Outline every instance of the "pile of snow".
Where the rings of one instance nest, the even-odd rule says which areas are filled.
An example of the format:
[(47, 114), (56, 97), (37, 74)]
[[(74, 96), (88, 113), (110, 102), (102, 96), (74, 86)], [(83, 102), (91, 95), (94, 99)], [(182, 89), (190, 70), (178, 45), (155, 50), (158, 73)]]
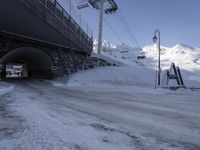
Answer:
[(146, 68), (147, 69), (140, 67), (107, 67), (103, 68), (98, 68), (74, 74), (69, 78), (68, 85), (83, 86), (135, 86), (152, 87), (154, 84), (155, 73), (151, 70)]

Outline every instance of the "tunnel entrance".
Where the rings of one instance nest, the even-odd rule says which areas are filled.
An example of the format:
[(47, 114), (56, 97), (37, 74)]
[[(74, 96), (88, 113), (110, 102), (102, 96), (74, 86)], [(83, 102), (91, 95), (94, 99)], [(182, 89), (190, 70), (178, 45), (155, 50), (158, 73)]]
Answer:
[(0, 64), (6, 65), (13, 64), (24, 64), (26, 67), (29, 79), (30, 78), (35, 78), (50, 79), (55, 78), (55, 74), (51, 70), (55, 65), (51, 57), (45, 52), (37, 48), (29, 47), (19, 47), (21, 48), (17, 48), (10, 51), (6, 54), (0, 59)]

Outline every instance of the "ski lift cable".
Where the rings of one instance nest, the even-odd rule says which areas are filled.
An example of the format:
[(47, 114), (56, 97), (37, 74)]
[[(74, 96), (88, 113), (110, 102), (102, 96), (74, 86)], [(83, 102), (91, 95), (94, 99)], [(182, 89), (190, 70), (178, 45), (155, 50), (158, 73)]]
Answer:
[[(130, 35), (130, 41), (134, 43), (136, 43), (134, 39), (130, 33), (125, 25), (122, 20), (118, 15), (115, 15), (116, 20), (120, 23), (119, 24), (124, 32), (124, 33), (128, 34), (129, 37)], [(136, 46), (137, 46), (137, 45), (136, 44)]]
[(110, 29), (117, 38), (121, 43), (124, 43), (117, 33), (116, 31), (115, 33), (115, 31), (109, 23), (105, 18), (103, 18), (105, 22)]
[(114, 15), (114, 16), (117, 22), (121, 28), (123, 32), (129, 36), (131, 37), (129, 39), (131, 43), (135, 43), (136, 42), (132, 41), (133, 40), (129, 33), (128, 32), (128, 31), (124, 25), (123, 22), (121, 22), (119, 17), (115, 14)]
[(119, 23), (124, 32), (128, 31), (127, 30), (124, 25), (123, 22), (124, 21), (121, 21), (119, 17), (115, 14), (114, 15), (114, 16)]
[[(121, 21), (126, 25), (127, 28), (134, 35), (133, 32), (130, 27), (125, 17), (119, 8), (119, 13), (118, 14)], [(135, 36), (134, 37), (136, 41), (138, 40), (136, 40)], [(138, 42), (137, 42), (138, 43)]]
[(120, 10), (120, 14), (117, 14), (117, 18), (118, 16), (120, 23), (123, 24), (121, 25), (126, 27), (126, 29), (124, 30), (126, 33), (127, 31), (134, 43), (135, 41), (136, 44), (138, 49), (139, 48), (140, 49), (140, 53), (137, 57), (137, 59), (145, 59), (145, 57), (142, 51), (142, 49), (139, 44), (135, 36), (134, 35), (134, 34), (125, 18), (121, 11)]
[(126, 25), (132, 36), (138, 47), (139, 48), (141, 49), (141, 47), (138, 42), (135, 36), (128, 23), (125, 17), (120, 9), (118, 9), (119, 14), (118, 12), (119, 16), (121, 16), (121, 19), (123, 19), (123, 21)]
[(133, 32), (125, 19), (124, 18), (124, 23), (125, 23), (128, 30), (128, 32), (134, 41), (136, 43), (137, 47), (141, 49), (141, 47), (138, 42)]
[(120, 17), (118, 13), (117, 15), (115, 15), (116, 20), (117, 18), (117, 22), (118, 20), (124, 32), (128, 34), (130, 37), (133, 43), (136, 43), (136, 48), (137, 46), (140, 50), (141, 48), (136, 39), (134, 35), (130, 33), (133, 32), (129, 30), (131, 29), (127, 27), (127, 24), (124, 24), (124, 22), (121, 16)]
[(128, 27), (124, 24), (124, 22), (120, 16), (119, 15), (115, 15), (116, 20), (120, 23), (120, 25), (124, 32), (125, 33), (129, 36), (130, 36), (130, 41), (134, 43), (136, 43), (136, 47), (138, 47), (139, 49), (139, 47), (137, 43), (132, 35), (130, 31), (128, 31)]

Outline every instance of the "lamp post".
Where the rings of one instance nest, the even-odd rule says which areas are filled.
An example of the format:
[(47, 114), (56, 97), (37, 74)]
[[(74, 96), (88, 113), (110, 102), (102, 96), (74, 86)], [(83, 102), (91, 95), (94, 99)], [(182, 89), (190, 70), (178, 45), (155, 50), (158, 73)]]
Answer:
[[(160, 46), (160, 31), (157, 29), (156, 29), (154, 34), (153, 41), (155, 44), (157, 41), (158, 40), (158, 86), (160, 86), (160, 79), (161, 73), (160, 60), (160, 49), (161, 51)], [(158, 33), (158, 38), (157, 38), (156, 34)]]

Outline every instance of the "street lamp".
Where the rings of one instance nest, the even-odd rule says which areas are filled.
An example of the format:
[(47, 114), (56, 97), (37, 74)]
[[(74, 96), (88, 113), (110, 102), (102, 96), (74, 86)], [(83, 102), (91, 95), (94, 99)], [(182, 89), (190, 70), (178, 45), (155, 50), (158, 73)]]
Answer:
[[(155, 44), (157, 41), (158, 40), (158, 86), (160, 86), (160, 79), (161, 73), (160, 60), (160, 49), (161, 51), (160, 46), (160, 31), (157, 29), (156, 29), (154, 34), (153, 41)], [(158, 33), (158, 38), (157, 38), (156, 34)]]

